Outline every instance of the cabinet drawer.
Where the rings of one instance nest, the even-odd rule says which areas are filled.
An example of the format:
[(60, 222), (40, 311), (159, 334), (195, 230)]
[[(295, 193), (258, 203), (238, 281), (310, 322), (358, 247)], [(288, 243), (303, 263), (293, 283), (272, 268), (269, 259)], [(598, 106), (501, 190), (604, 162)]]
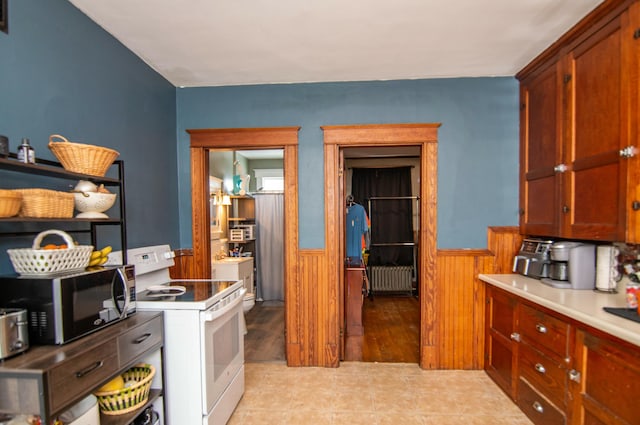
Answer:
[(50, 370), (49, 378), (48, 393), (50, 397), (52, 411), (56, 411), (75, 399), (87, 393), (88, 389), (94, 388), (101, 384), (117, 373), (118, 369), (118, 362), (116, 346), (111, 341), (98, 346), (75, 357), (71, 357), (66, 361)]
[(564, 425), (566, 421), (564, 414), (540, 394), (533, 389), (523, 378), (518, 379), (518, 398), (517, 403), (520, 408), (535, 424), (546, 425)]
[(519, 316), (519, 331), (523, 341), (531, 345), (541, 351), (556, 357), (561, 360), (566, 358), (568, 354), (568, 343), (569, 325), (561, 320), (548, 314), (544, 313), (522, 303)]
[(565, 406), (565, 397), (567, 386), (567, 375), (566, 368), (563, 364), (553, 360), (536, 350), (525, 344), (521, 344), (519, 348), (519, 374), (523, 377), (540, 392), (558, 406)]
[(120, 367), (123, 366), (149, 349), (162, 343), (163, 337), (163, 322), (161, 316), (128, 331), (124, 334), (119, 336), (117, 342)]

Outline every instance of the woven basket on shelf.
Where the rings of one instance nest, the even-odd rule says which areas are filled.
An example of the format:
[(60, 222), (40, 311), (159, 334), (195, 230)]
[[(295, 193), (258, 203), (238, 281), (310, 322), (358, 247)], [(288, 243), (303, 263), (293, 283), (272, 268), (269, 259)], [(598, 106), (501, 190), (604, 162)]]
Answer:
[(0, 217), (12, 217), (18, 214), (21, 204), (22, 194), (11, 190), (0, 189)]
[(121, 415), (136, 410), (147, 402), (152, 380), (155, 374), (155, 368), (149, 364), (139, 364), (122, 373), (122, 377), (125, 383), (133, 382), (133, 384), (122, 389), (110, 391), (98, 391), (94, 393), (98, 401), (101, 412), (106, 415)]
[(97, 176), (104, 176), (111, 165), (120, 153), (112, 149), (92, 145), (70, 142), (64, 137), (60, 135), (50, 135), (48, 147), (66, 170), (78, 173)]
[[(84, 269), (88, 266), (93, 248), (91, 245), (75, 245), (71, 236), (64, 231), (52, 229), (45, 231), (39, 233), (35, 238), (31, 248), (8, 249), (7, 253), (16, 272), (22, 275), (31, 275), (36, 276), (54, 274), (52, 273), (75, 271)], [(49, 235), (57, 235), (63, 238), (68, 248), (50, 249), (41, 249), (41, 244), (44, 238)]]
[(21, 194), (22, 200), (19, 216), (23, 217), (40, 218), (72, 218), (74, 207), (74, 197), (73, 193), (63, 192), (45, 189), (33, 188), (29, 189), (15, 189), (14, 191)]

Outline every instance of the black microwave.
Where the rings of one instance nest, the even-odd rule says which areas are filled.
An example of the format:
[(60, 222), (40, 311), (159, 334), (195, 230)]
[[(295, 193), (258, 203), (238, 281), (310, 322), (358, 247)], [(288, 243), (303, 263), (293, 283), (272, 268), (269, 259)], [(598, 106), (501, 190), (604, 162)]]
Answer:
[(133, 265), (106, 267), (97, 270), (46, 276), (0, 276), (0, 307), (11, 308), (22, 308), (27, 310), (30, 345), (41, 345), (64, 344), (124, 319), (135, 312), (135, 269)]

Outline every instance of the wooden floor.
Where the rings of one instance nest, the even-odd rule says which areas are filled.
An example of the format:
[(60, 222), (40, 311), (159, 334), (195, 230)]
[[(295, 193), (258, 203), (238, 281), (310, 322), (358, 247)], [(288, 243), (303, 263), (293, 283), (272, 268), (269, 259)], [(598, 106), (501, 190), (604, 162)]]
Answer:
[[(417, 297), (400, 296), (396, 297), (388, 296), (376, 296), (372, 299), (365, 299), (363, 314), (363, 322), (365, 333), (363, 340), (363, 362), (419, 363), (419, 303)], [(249, 363), (262, 362), (286, 362), (285, 352), (284, 329), (284, 303), (273, 302), (257, 303), (255, 307), (245, 315), (248, 332), (245, 336), (245, 361)]]
[(248, 332), (245, 336), (245, 362), (282, 362), (286, 361), (285, 354), (284, 325), (284, 303), (268, 301), (270, 302), (256, 302), (256, 304), (245, 316)]
[(364, 362), (419, 363), (419, 323), (420, 311), (418, 298), (411, 296), (376, 296), (372, 299), (366, 298), (364, 305), (363, 316), (364, 336), (362, 353)]

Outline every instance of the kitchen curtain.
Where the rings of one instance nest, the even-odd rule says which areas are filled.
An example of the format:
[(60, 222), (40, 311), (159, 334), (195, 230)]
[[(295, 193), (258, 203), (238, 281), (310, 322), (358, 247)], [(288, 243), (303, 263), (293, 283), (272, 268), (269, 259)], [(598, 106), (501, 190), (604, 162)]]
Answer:
[(407, 242), (414, 243), (412, 212), (412, 199), (374, 199), (383, 198), (412, 197), (411, 178), (411, 167), (397, 167), (395, 168), (354, 168), (352, 176), (352, 194), (356, 202), (364, 206), (367, 210), (371, 224), (369, 257), (368, 265), (392, 266), (399, 265), (413, 265), (413, 246), (403, 246), (398, 244)]
[(257, 283), (257, 290), (256, 299), (266, 301), (284, 301), (284, 193), (255, 193), (255, 207), (257, 234), (257, 251), (256, 255)]

